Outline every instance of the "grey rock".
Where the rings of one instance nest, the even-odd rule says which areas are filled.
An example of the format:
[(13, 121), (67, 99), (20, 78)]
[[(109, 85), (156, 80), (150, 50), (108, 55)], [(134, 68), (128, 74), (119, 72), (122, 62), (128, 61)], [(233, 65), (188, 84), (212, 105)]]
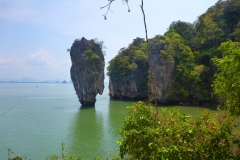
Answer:
[[(150, 52), (150, 62), (152, 66), (153, 76), (153, 81), (149, 80), (150, 87), (149, 90), (147, 84), (149, 73), (149, 66), (140, 62), (132, 61), (131, 64), (135, 63), (136, 67), (129, 73), (120, 79), (116, 77), (112, 76), (109, 77), (109, 92), (110, 98), (115, 99), (124, 99), (141, 100), (145, 100), (150, 97), (150, 101), (156, 101), (160, 103), (167, 103), (171, 102), (173, 97), (172, 98), (170, 94), (172, 82), (172, 77), (175, 63), (174, 60), (171, 62), (167, 62), (160, 54), (160, 50), (165, 50), (165, 44), (160, 44), (159, 41), (153, 41), (149, 44)], [(135, 40), (133, 44), (137, 41)], [(140, 44), (143, 40), (139, 42)]]
[(111, 99), (119, 99), (138, 100), (142, 100), (147, 98), (147, 85), (143, 83), (145, 83), (147, 75), (147, 72), (148, 68), (143, 69), (139, 68), (134, 69), (136, 70), (131, 71), (131, 73), (127, 75), (123, 78), (122, 79), (118, 79), (115, 77), (110, 76), (109, 79), (109, 94)]
[(104, 65), (105, 67), (104, 57), (100, 45), (96, 43), (92, 40), (86, 40), (84, 37), (80, 40), (75, 40), (71, 48), (70, 53), (72, 64), (70, 71), (71, 75), (71, 79), (73, 83), (74, 88), (78, 97), (80, 103), (84, 106), (91, 106), (95, 105), (96, 99), (96, 95), (98, 94), (102, 95), (104, 88)]
[[(154, 41), (149, 44), (150, 51), (150, 62), (152, 65), (153, 77), (153, 81), (150, 80), (150, 95), (151, 101), (153, 101), (157, 100), (157, 102), (162, 103), (170, 103), (168, 102), (172, 101), (171, 96), (169, 93), (171, 90), (171, 86), (172, 82), (171, 82), (174, 69), (174, 64), (175, 64), (174, 60), (171, 62), (167, 62), (162, 56), (161, 58), (160, 50), (164, 50), (164, 46), (154, 47), (159, 43)], [(153, 89), (154, 87), (154, 91)]]

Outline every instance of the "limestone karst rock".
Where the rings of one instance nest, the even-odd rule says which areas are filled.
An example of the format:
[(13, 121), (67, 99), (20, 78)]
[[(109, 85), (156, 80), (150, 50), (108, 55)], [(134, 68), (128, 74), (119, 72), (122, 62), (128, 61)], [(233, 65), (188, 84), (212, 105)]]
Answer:
[(95, 105), (96, 99), (96, 95), (99, 94), (97, 93), (102, 94), (104, 89), (104, 68), (105, 64), (104, 60), (104, 56), (101, 49), (102, 48), (101, 44), (96, 43), (94, 40), (86, 40), (84, 37), (80, 40), (75, 40), (71, 48), (70, 53), (72, 64), (70, 71), (71, 75), (72, 82), (80, 103), (84, 106), (91, 106)]
[(143, 83), (146, 81), (147, 73), (147, 69), (149, 68), (145, 68), (141, 67), (143, 68), (138, 68), (134, 70), (133, 70), (127, 75), (123, 78), (120, 79), (116, 77), (112, 76), (109, 77), (109, 95), (111, 99), (119, 99), (138, 100), (142, 100), (147, 99), (147, 85)]
[(165, 49), (164, 46), (154, 47), (159, 43), (152, 41), (149, 46), (150, 50), (150, 63), (152, 63), (153, 78), (154, 77), (153, 82), (150, 81), (150, 82), (154, 87), (154, 91), (151, 87), (150, 91), (151, 95), (151, 100), (157, 100), (157, 102), (162, 103), (167, 103), (173, 100), (169, 93), (171, 90), (171, 82), (174, 69), (174, 64), (175, 64), (174, 60), (172, 61), (167, 61), (161, 56), (160, 51), (161, 50)]
[[(160, 103), (167, 103), (173, 99), (169, 94), (171, 87), (171, 81), (174, 68), (174, 61), (167, 61), (159, 54), (161, 50), (165, 50), (165, 45), (158, 42), (160, 41), (153, 41), (149, 44), (150, 50), (150, 63), (152, 64), (152, 68), (154, 76), (154, 82), (149, 82), (152, 84), (154, 83), (154, 89), (155, 95), (153, 95), (153, 90), (148, 88), (148, 83), (149, 79), (148, 78), (149, 71), (148, 58), (145, 52), (145, 56), (140, 54), (139, 48), (141, 48), (145, 42), (144, 39), (137, 38), (132, 41), (134, 42), (126, 49), (124, 49), (109, 63), (113, 62), (111, 68), (109, 79), (109, 92), (110, 98), (115, 99), (145, 100), (147, 99), (149, 94), (152, 101), (156, 100)], [(128, 71), (121, 77), (119, 72), (123, 72), (124, 69), (120, 70), (118, 69), (121, 63), (119, 62), (126, 63), (123, 67), (129, 65)], [(120, 61), (125, 58), (128, 59), (128, 63)], [(115, 62), (116, 66), (113, 65)], [(117, 74), (114, 73), (117, 72)]]
[(147, 99), (147, 87), (148, 65), (147, 58), (146, 56), (141, 54), (137, 57), (132, 57), (128, 56), (128, 52), (134, 51), (134, 48), (139, 46), (143, 41), (144, 43), (144, 39), (140, 38), (137, 37), (132, 44), (130, 44), (129, 48), (123, 48), (121, 49), (116, 57), (110, 61), (110, 67), (108, 67), (109, 83), (109, 95), (111, 99), (119, 99), (138, 100), (142, 100)]

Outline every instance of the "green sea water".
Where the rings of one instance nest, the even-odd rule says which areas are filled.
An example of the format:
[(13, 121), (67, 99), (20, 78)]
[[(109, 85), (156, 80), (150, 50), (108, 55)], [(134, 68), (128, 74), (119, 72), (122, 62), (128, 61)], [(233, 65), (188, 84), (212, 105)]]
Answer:
[[(96, 157), (106, 158), (110, 152), (117, 153), (118, 149), (116, 142), (120, 138), (117, 134), (117, 132), (121, 127), (124, 116), (127, 114), (126, 106), (130, 106), (135, 102), (129, 101), (122, 101), (110, 100), (108, 94), (108, 84), (105, 84), (105, 89), (103, 95), (98, 95), (95, 107), (81, 107), (76, 95), (72, 84), (60, 84), (32, 83), (0, 83), (0, 159), (7, 160), (7, 149), (10, 148), (13, 152), (13, 156), (26, 155), (28, 159), (37, 160), (43, 160), (48, 156), (54, 154), (61, 155), (61, 143), (64, 142), (66, 146), (66, 151), (70, 151), (75, 155), (81, 156), (85, 160), (92, 159)], [(176, 108), (185, 113), (195, 115), (203, 108), (178, 106), (168, 108)]]

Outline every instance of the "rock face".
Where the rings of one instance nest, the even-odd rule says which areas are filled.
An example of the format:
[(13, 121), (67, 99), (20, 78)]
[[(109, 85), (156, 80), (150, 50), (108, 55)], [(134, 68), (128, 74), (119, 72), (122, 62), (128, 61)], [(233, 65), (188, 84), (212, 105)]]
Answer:
[(96, 99), (96, 95), (99, 94), (97, 93), (102, 94), (104, 89), (104, 65), (105, 67), (104, 57), (101, 48), (100, 44), (96, 43), (92, 40), (86, 40), (84, 37), (80, 40), (75, 40), (71, 48), (70, 53), (72, 64), (70, 71), (71, 75), (72, 82), (80, 103), (84, 106), (91, 106), (95, 105)]
[(174, 69), (174, 64), (175, 64), (174, 60), (169, 62), (167, 61), (161, 56), (160, 51), (165, 49), (164, 46), (162, 46), (154, 47), (159, 44), (156, 42), (151, 42), (149, 46), (150, 50), (150, 63), (152, 63), (153, 79), (153, 83), (151, 80), (150, 83), (152, 87), (153, 85), (154, 87), (154, 91), (151, 86), (151, 100), (157, 100), (157, 102), (162, 103), (168, 103), (173, 100), (171, 98), (171, 97), (169, 93), (171, 90), (171, 86), (172, 82), (171, 82)]
[[(138, 38), (134, 39), (132, 43), (126, 48), (121, 49), (116, 57), (111, 60), (108, 67), (110, 98), (115, 99), (145, 100), (149, 98), (150, 101), (155, 102), (157, 101), (160, 104), (173, 104), (196, 105), (204, 104), (208, 90), (201, 91), (199, 88), (207, 81), (208, 68), (203, 65), (195, 64), (194, 56), (190, 48), (181, 41), (180, 36), (176, 35), (173, 37), (168, 37), (158, 36), (149, 40), (150, 60), (148, 64), (148, 60), (146, 42), (144, 39)], [(149, 63), (152, 65), (153, 81), (149, 74)]]
[(130, 52), (135, 52), (135, 48), (140, 46), (139, 45), (145, 40), (140, 38), (136, 38), (132, 44), (131, 43), (128, 49), (124, 48), (120, 50), (118, 55), (112, 60), (110, 62), (110, 66), (108, 67), (109, 83), (109, 89), (110, 93), (109, 94), (111, 99), (118, 99), (139, 100), (143, 100), (148, 98), (147, 93), (148, 89), (147, 84), (148, 83), (147, 76), (148, 66), (147, 57), (144, 52), (139, 51), (139, 52), (138, 56), (129, 56)]
[[(143, 48), (141, 46), (145, 41), (142, 39), (138, 38), (133, 40), (133, 43), (125, 50), (126, 54), (120, 54), (114, 58), (112, 62), (119, 64), (115, 61), (118, 59), (124, 59), (124, 56), (130, 57), (129, 62), (130, 66), (136, 66), (134, 67), (130, 67), (130, 72), (129, 72), (120, 78), (113, 74), (109, 76), (109, 82), (110, 98), (115, 99), (145, 100), (148, 99), (148, 95), (150, 95), (149, 97), (152, 101), (156, 100), (161, 103), (168, 103), (171, 97), (169, 93), (171, 89), (171, 81), (174, 68), (174, 60), (168, 63), (160, 54), (160, 50), (165, 50), (165, 44), (159, 45), (159, 41), (152, 41), (149, 46), (150, 48), (150, 63), (152, 64), (152, 68), (154, 76), (153, 82), (149, 81), (149, 77), (148, 73), (149, 69), (148, 59), (147, 57), (146, 48), (142, 49), (145, 55), (144, 58), (140, 56), (139, 48)], [(148, 90), (148, 81), (153, 86), (155, 95), (153, 93), (153, 89)], [(112, 70), (118, 73), (122, 72), (112, 65)], [(130, 55), (134, 52), (134, 56)]]
[(110, 76), (109, 79), (109, 95), (111, 99), (119, 99), (138, 100), (142, 100), (147, 98), (147, 85), (144, 84), (146, 80), (147, 74), (147, 68), (141, 68), (143, 69), (138, 69), (131, 71), (132, 72), (124, 77), (125, 78), (120, 79)]

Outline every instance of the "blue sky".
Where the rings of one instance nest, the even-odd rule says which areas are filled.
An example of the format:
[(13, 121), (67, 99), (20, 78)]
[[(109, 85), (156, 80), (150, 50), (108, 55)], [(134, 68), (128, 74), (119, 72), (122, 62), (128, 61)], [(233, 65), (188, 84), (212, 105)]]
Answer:
[[(129, 14), (126, 4), (125, 6), (121, 0), (115, 0), (109, 13), (105, 21), (102, 15), (106, 13), (106, 9), (99, 9), (108, 3), (108, 0), (40, 0), (0, 0), (0, 79), (20, 79), (23, 77), (29, 77), (41, 80), (53, 79), (66, 80), (70, 80), (70, 68), (71, 64), (69, 52), (66, 50), (70, 48), (74, 40), (83, 37), (87, 39), (92, 39), (97, 38), (105, 42), (106, 50), (105, 60), (106, 66), (111, 59), (116, 56), (120, 48), (126, 47), (137, 37), (145, 38), (142, 14), (140, 8), (141, 0), (129, 0), (129, 4), (131, 11)], [(170, 0), (166, 1), (160, 0), (145, 0), (144, 6), (146, 15), (149, 38), (159, 34), (164, 34), (169, 26), (171, 22), (179, 20), (193, 23), (198, 16), (205, 12), (208, 8), (215, 4), (218, 0), (204, 0), (200, 1), (186, 0)]]

